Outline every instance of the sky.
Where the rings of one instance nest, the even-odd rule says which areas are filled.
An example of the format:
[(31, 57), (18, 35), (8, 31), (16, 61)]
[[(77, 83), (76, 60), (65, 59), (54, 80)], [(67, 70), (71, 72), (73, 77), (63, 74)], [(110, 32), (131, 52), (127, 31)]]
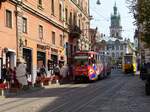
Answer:
[(94, 28), (98, 27), (98, 31), (101, 33), (106, 34), (104, 35), (109, 36), (110, 34), (109, 25), (110, 27), (110, 21), (111, 23), (110, 18), (112, 12), (113, 14), (113, 7), (116, 1), (116, 5), (118, 9), (119, 14), (120, 12), (121, 19), (122, 33), (122, 35), (123, 39), (128, 38), (133, 42), (133, 39), (135, 27), (133, 24), (134, 20), (131, 13), (129, 13), (129, 10), (128, 5), (130, 5), (126, 3), (126, 0), (100, 0), (101, 4), (102, 5), (98, 5), (96, 4), (97, 0), (90, 0), (90, 15), (94, 16), (93, 17), (93, 20), (91, 20), (91, 27)]

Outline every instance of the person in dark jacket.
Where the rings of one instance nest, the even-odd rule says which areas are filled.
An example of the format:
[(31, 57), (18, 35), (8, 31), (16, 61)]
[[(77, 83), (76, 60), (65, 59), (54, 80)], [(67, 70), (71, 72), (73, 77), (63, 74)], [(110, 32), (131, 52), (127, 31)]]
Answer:
[(60, 68), (58, 64), (56, 66), (55, 64), (54, 70), (54, 74), (56, 78), (56, 83), (60, 83)]
[(2, 70), (1, 74), (2, 72), (1, 79), (0, 83), (3, 83), (6, 78), (7, 69), (5, 65), (4, 64)]
[(42, 77), (46, 77), (47, 73), (46, 72), (44, 64), (40, 69), (40, 74)]

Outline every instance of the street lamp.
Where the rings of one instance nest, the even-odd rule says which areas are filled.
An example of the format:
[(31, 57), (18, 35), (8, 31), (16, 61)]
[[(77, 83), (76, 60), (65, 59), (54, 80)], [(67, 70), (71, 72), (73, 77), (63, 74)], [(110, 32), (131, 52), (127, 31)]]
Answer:
[(97, 0), (97, 5), (98, 5), (102, 4), (100, 2), (100, 0)]

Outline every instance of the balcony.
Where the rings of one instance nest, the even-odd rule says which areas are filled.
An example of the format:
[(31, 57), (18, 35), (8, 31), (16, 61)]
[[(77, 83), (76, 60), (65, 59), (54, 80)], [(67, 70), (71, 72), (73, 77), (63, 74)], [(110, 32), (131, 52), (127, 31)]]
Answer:
[(69, 29), (70, 33), (69, 35), (74, 38), (79, 38), (81, 34), (81, 29), (76, 25), (72, 25), (72, 27), (71, 25)]

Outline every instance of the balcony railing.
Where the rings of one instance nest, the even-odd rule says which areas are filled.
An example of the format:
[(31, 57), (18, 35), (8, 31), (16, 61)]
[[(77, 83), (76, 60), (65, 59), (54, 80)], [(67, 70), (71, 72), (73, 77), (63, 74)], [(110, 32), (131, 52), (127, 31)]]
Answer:
[(70, 32), (70, 36), (74, 38), (79, 38), (81, 34), (82, 33), (80, 28), (76, 25), (71, 25), (69, 28)]

